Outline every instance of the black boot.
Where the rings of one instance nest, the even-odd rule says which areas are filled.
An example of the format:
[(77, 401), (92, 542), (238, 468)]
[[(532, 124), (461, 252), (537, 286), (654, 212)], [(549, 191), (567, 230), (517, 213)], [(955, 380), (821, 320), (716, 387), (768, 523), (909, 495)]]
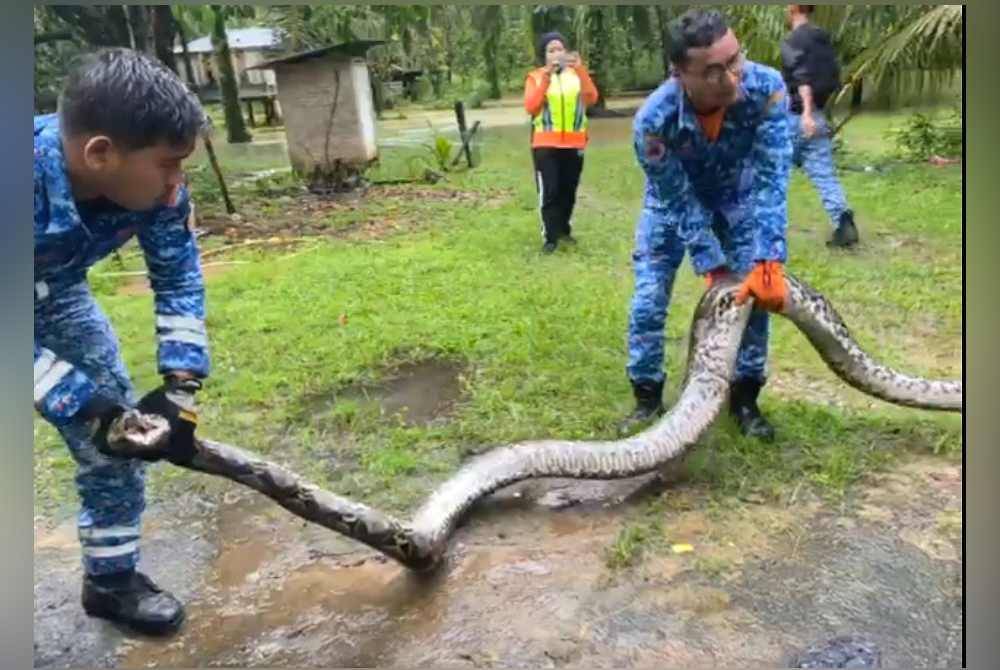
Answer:
[(757, 399), (763, 384), (759, 380), (743, 379), (732, 383), (730, 395), (730, 413), (736, 421), (742, 434), (749, 437), (753, 437), (769, 443), (774, 440), (774, 428), (761, 413), (757, 403)]
[(663, 414), (665, 410), (662, 401), (664, 382), (644, 381), (633, 381), (631, 381), (636, 401), (636, 406), (632, 413), (621, 422), (619, 429), (620, 434), (630, 434), (647, 422)]
[(557, 246), (557, 242), (553, 241), (546, 241), (543, 245), (541, 251), (544, 254), (552, 254), (556, 250)]
[(182, 605), (173, 595), (157, 586), (145, 575), (135, 571), (125, 573), (96, 577), (88, 575), (84, 578), (82, 593), (82, 605), (87, 614), (124, 624), (142, 633), (153, 635), (167, 635), (177, 631), (184, 619), (185, 613)]
[(855, 245), (859, 240), (858, 232), (854, 220), (852, 210), (846, 210), (841, 214), (838, 225), (831, 238), (826, 245), (830, 247), (837, 247), (846, 248)]

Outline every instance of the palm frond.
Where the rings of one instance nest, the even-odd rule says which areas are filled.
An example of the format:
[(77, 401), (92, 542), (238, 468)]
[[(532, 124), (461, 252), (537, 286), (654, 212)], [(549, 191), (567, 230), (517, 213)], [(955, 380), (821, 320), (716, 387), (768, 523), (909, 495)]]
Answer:
[(848, 66), (846, 80), (848, 87), (837, 96), (839, 100), (851, 84), (863, 78), (881, 91), (894, 88), (898, 93), (905, 91), (920, 92), (925, 87), (934, 89), (951, 80), (956, 70), (962, 66), (963, 50), (962, 41), (963, 9), (961, 5), (924, 6), (892, 28), (881, 40), (876, 41), (862, 51)]

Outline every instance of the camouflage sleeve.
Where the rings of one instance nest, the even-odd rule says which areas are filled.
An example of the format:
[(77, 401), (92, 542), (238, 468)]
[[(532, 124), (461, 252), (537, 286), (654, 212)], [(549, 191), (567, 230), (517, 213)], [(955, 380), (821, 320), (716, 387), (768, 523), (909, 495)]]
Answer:
[(210, 366), (205, 321), (205, 293), (197, 246), (189, 221), (193, 210), (186, 187), (181, 187), (176, 206), (160, 208), (153, 213), (153, 220), (139, 229), (138, 240), (144, 252), (155, 300), (158, 370), (162, 375), (172, 371), (187, 371), (201, 378), (208, 375)]
[[(96, 384), (78, 368), (66, 361), (58, 358), (54, 352), (40, 345), (36, 337), (33, 343), (33, 405), (46, 420), (57, 427), (70, 422), (72, 418), (96, 392)], [(49, 213), (50, 205), (47, 199), (44, 184), (44, 162), (48, 157), (43, 151), (39, 151), (36, 144), (34, 168), (34, 221), (36, 229), (43, 227)], [(38, 284), (35, 288), (35, 299), (39, 299)], [(63, 203), (52, 203), (51, 207), (59, 207)]]
[(787, 191), (792, 155), (792, 141), (787, 128), (787, 112), (788, 102), (784, 84), (775, 72), (770, 95), (763, 113), (763, 119), (756, 131), (752, 152), (753, 178), (751, 189), (751, 219), (755, 224), (754, 243), (754, 261), (773, 260), (783, 262), (787, 260), (786, 230), (787, 224)]
[(34, 343), (33, 385), (33, 402), (35, 407), (47, 421), (56, 426), (68, 424), (73, 416), (89, 401), (96, 391), (96, 386), (83, 372), (68, 362), (58, 358), (51, 350), (40, 346), (36, 339)]
[(700, 275), (727, 263), (718, 238), (711, 228), (712, 216), (696, 196), (679, 160), (668, 152), (666, 141), (656, 129), (643, 123), (641, 118), (637, 117), (634, 136), (634, 146), (638, 162), (653, 185), (660, 198), (660, 203), (670, 220), (675, 221), (679, 235), (690, 253), (695, 272)]

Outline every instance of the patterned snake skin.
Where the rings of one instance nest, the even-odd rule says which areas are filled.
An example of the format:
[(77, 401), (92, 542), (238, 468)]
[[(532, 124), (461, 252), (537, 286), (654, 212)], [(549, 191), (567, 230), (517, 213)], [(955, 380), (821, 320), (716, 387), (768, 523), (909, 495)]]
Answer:
[[(364, 543), (416, 570), (430, 570), (441, 563), (449, 538), (461, 517), (478, 499), (505, 486), (530, 478), (555, 477), (590, 479), (628, 478), (656, 470), (685, 452), (708, 428), (725, 403), (739, 345), (752, 305), (737, 306), (734, 301), (736, 284), (719, 282), (706, 292), (696, 309), (692, 326), (687, 372), (678, 401), (656, 424), (636, 435), (616, 441), (595, 442), (550, 440), (526, 442), (498, 447), (470, 460), (452, 477), (435, 490), (407, 523), (319, 488), (282, 467), (239, 448), (211, 440), (200, 441), (196, 455), (187, 468), (234, 480), (268, 496), (292, 513)], [(962, 412), (962, 381), (931, 381), (908, 376), (876, 363), (856, 345), (840, 317), (824, 297), (799, 280), (788, 275), (789, 298), (783, 313), (806, 335), (832, 370), (848, 383), (866, 393), (899, 405)], [(136, 455), (144, 449), (154, 448), (167, 429), (159, 418), (138, 415), (113, 447), (123, 455)]]

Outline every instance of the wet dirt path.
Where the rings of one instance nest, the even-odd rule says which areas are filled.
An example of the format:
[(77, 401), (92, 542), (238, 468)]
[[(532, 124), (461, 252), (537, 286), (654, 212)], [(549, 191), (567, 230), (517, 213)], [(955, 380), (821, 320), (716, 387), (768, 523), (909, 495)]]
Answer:
[[(844, 507), (801, 497), (790, 505), (741, 504), (720, 510), (709, 503), (707, 492), (680, 480), (661, 491), (640, 491), (642, 482), (532, 482), (503, 491), (482, 504), (454, 537), (446, 567), (432, 578), (420, 577), (325, 529), (310, 526), (258, 496), (226, 487), (224, 496), (195, 495), (153, 507), (147, 515), (143, 566), (188, 603), (188, 621), (180, 635), (165, 641), (136, 637), (83, 615), (78, 605), (79, 553), (71, 523), (36, 533), (35, 647), (36, 667), (373, 666), (433, 665), (447, 667), (600, 667), (781, 665), (807, 645), (842, 634), (863, 634), (881, 648), (885, 667), (957, 667), (961, 657), (961, 467), (933, 458), (916, 458), (888, 473), (873, 476)], [(635, 567), (616, 573), (605, 567), (605, 553), (632, 510), (658, 495), (665, 496), (664, 532), (668, 543), (692, 544), (691, 553), (652, 552)]]

